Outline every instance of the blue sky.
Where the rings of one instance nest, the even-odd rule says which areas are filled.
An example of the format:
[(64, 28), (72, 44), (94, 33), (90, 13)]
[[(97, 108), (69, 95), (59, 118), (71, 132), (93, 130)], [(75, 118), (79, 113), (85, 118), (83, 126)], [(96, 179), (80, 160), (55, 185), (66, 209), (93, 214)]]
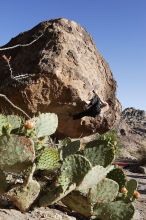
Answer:
[(124, 108), (127, 107), (133, 107), (146, 110), (146, 0), (7, 0), (3, 1), (0, 1), (0, 44), (1, 46), (9, 41), (13, 37), (26, 30), (30, 29), (42, 21), (60, 17), (68, 18), (77, 22), (87, 29), (93, 37), (97, 47), (109, 64), (116, 80), (118, 84), (117, 95)]

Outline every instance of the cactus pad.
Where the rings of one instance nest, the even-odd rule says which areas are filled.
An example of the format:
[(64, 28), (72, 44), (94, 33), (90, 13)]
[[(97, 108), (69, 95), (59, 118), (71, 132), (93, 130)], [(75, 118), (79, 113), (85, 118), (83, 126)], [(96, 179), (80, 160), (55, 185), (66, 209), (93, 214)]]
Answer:
[(84, 192), (88, 192), (88, 190), (98, 183), (104, 178), (105, 178), (107, 174), (112, 168), (113, 167), (105, 168), (99, 165), (96, 166), (91, 168), (84, 177), (82, 181), (78, 187), (76, 188), (80, 191)]
[(45, 206), (52, 205), (60, 200), (70, 193), (71, 191), (75, 190), (76, 186), (76, 184), (73, 184), (69, 186), (68, 190), (67, 190), (63, 192), (63, 190), (61, 186), (59, 186), (55, 187), (55, 186), (50, 190), (45, 191), (45, 195), (42, 196), (39, 201), (39, 205), (42, 206), (47, 207)]
[(20, 117), (16, 115), (11, 115), (3, 116), (5, 115), (0, 115), (0, 125), (1, 123), (0, 128), (0, 135), (5, 132), (5, 133), (9, 133), (9, 135), (12, 130), (20, 128), (21, 124), (22, 121)]
[(20, 185), (21, 186), (17, 186), (8, 191), (6, 195), (14, 205), (22, 211), (26, 211), (28, 209), (38, 196), (40, 192), (40, 186), (38, 182), (34, 180), (31, 180), (26, 186)]
[(90, 217), (92, 214), (92, 207), (89, 201), (87, 200), (89, 199), (80, 192), (78, 191), (73, 191), (61, 200), (64, 204), (72, 210), (76, 211), (77, 212), (86, 217)]
[(87, 142), (85, 149), (83, 153), (86, 158), (90, 161), (93, 166), (98, 165), (100, 165), (104, 167), (108, 166), (114, 160), (115, 152), (114, 148), (111, 144), (110, 146), (106, 140), (95, 140), (88, 143)]
[(102, 180), (96, 185), (91, 188), (89, 196), (90, 200), (90, 202), (94, 204), (99, 203), (104, 203), (112, 201), (115, 199), (118, 193), (119, 189), (119, 185), (114, 181), (110, 179), (105, 178)]
[(10, 172), (13, 171), (21, 171), (27, 167), (27, 165), (33, 162), (35, 158), (34, 144), (33, 143), (30, 139), (23, 136), (14, 135), (6, 136), (8, 135), (4, 135), (0, 137), (0, 152), (1, 156), (0, 157), (0, 168), (1, 170)]
[(61, 169), (61, 175), (59, 177), (58, 181), (61, 186), (62, 186), (64, 192), (65, 191), (66, 191), (70, 185), (76, 183), (78, 185), (80, 184), (84, 177), (87, 172), (91, 169), (91, 165), (89, 161), (84, 157), (81, 155), (74, 154), (76, 155), (67, 156), (63, 163)]
[(80, 145), (80, 141), (78, 140), (76, 141), (74, 141), (67, 144), (63, 146), (62, 145), (61, 154), (61, 158), (64, 159), (68, 156), (73, 154), (77, 153), (78, 149), (79, 151)]
[(72, 142), (71, 138), (68, 138), (68, 137), (62, 140), (59, 140), (59, 145), (58, 143), (59, 148), (61, 148), (65, 146), (66, 146)]
[(43, 113), (41, 114), (37, 117), (36, 117), (32, 119), (35, 121), (35, 129), (37, 138), (38, 138), (51, 135), (52, 134), (55, 132), (58, 126), (58, 118), (56, 114), (52, 113)]
[(127, 196), (128, 199), (131, 199), (133, 196), (134, 191), (137, 189), (137, 185), (138, 185), (137, 181), (135, 179), (131, 179), (127, 182), (126, 187), (128, 191)]
[(131, 220), (134, 214), (134, 205), (133, 207), (132, 203), (126, 203), (123, 201), (115, 201), (110, 203), (96, 204), (94, 208), (93, 215), (94, 215), (98, 216), (96, 217), (102, 220)]
[(127, 182), (126, 177), (122, 169), (120, 168), (116, 168), (114, 169), (107, 174), (107, 178), (111, 179), (115, 181), (119, 184), (119, 189), (120, 189), (126, 185), (126, 180)]
[(22, 120), (19, 116), (15, 115), (8, 115), (7, 117), (6, 115), (7, 121), (7, 123), (11, 125), (12, 126), (12, 130), (15, 129), (20, 128)]
[(54, 148), (45, 148), (42, 153), (37, 160), (37, 169), (44, 170), (46, 170), (51, 171), (56, 169), (60, 167), (61, 165), (59, 161), (60, 161), (60, 156), (58, 150)]
[[(12, 115), (5, 116), (0, 113), (0, 194), (5, 196), (18, 208), (22, 211), (28, 210), (35, 200), (38, 199), (39, 205), (44, 206), (52, 205), (61, 200), (66, 205), (73, 210), (88, 218), (92, 218), (103, 220), (131, 220), (134, 213), (134, 208), (132, 203), (140, 194), (136, 191), (137, 183), (134, 179), (127, 181), (123, 170), (112, 165), (115, 155), (118, 144), (117, 134), (111, 132), (101, 135), (95, 140), (84, 144), (85, 148), (81, 146), (79, 140), (73, 141), (69, 137), (56, 144), (52, 141), (50, 135), (56, 131), (58, 124), (58, 119), (56, 114), (52, 113), (43, 113), (38, 116), (25, 121), (18, 116)], [(37, 180), (33, 181), (33, 175)]]

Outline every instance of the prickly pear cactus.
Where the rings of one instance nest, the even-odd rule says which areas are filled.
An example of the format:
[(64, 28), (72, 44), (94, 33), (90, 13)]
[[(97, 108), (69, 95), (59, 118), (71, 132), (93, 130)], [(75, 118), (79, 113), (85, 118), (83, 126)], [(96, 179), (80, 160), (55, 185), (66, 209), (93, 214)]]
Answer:
[(79, 151), (80, 147), (80, 141), (79, 140), (71, 142), (71, 141), (67, 139), (67, 141), (66, 139), (67, 145), (64, 140), (64, 144), (61, 149), (61, 152), (60, 152), (62, 160), (63, 160), (68, 156), (75, 154)]
[(110, 167), (105, 168), (99, 165), (93, 167), (86, 173), (88, 174), (85, 174), (83, 179), (77, 188), (77, 190), (81, 191), (82, 192), (89, 192), (87, 191), (98, 183), (103, 179), (105, 178), (108, 172), (112, 169), (113, 169), (113, 166), (108, 166)]
[[(118, 193), (119, 189), (119, 187), (117, 183), (115, 181), (108, 179), (105, 178), (97, 183), (96, 185), (92, 186), (92, 188), (88, 189), (88, 191), (79, 190), (78, 186), (75, 191), (72, 192), (68, 195), (62, 199), (62, 202), (71, 209), (87, 217), (93, 216), (92, 215), (93, 208), (96, 203), (104, 203), (113, 201), (116, 197)], [(98, 177), (98, 172), (97, 175)]]
[[(58, 119), (56, 115), (52, 113), (44, 113), (25, 122), (17, 116), (6, 116), (0, 115), (0, 194), (5, 194), (10, 200), (17, 207), (22, 211), (27, 211), (37, 198), (40, 205), (45, 206), (52, 205), (60, 200), (70, 208), (87, 217), (93, 217), (105, 220), (129, 220), (133, 218), (134, 208), (131, 201), (138, 197), (138, 192), (134, 190), (137, 188), (137, 182), (133, 180), (127, 181), (122, 169), (116, 168), (110, 164), (114, 161), (117, 142), (115, 136), (108, 133), (97, 138), (97, 140), (87, 143), (84, 150), (80, 148), (80, 141), (72, 141), (69, 137), (55, 145), (51, 140), (49, 136), (55, 132), (58, 124)], [(14, 181), (8, 178), (9, 173), (13, 173), (16, 178)], [(129, 191), (125, 194), (119, 193), (122, 187)], [(16, 184), (17, 177), (19, 177), (20, 182)], [(42, 175), (46, 174), (42, 180)], [(40, 185), (41, 180), (44, 182)], [(35, 176), (36, 181), (33, 178)]]
[(50, 205), (52, 205), (59, 201), (66, 196), (71, 192), (76, 189), (76, 184), (71, 184), (66, 191), (63, 191), (63, 189), (61, 185), (57, 186), (52, 186), (52, 188), (47, 190), (47, 192), (46, 190), (44, 196), (43, 194), (39, 201), (39, 205), (42, 206), (46, 207)]
[(14, 187), (10, 190), (8, 191), (6, 195), (14, 205), (22, 211), (25, 211), (29, 209), (29, 208), (38, 196), (40, 192), (40, 186), (38, 182), (34, 180), (31, 179), (28, 183), (27, 185), (19, 185)]
[(37, 138), (43, 137), (48, 135), (48, 136), (54, 133), (56, 130), (58, 126), (58, 118), (56, 114), (52, 113), (43, 113), (41, 114), (37, 117), (36, 117), (32, 119), (35, 121), (35, 130)]
[(34, 144), (31, 139), (30, 139), (23, 136), (14, 135), (15, 134), (8, 136), (9, 135), (4, 135), (0, 136), (0, 150), (1, 154), (0, 159), (0, 169), (4, 171), (11, 172), (18, 172), (22, 171), (29, 165), (34, 161), (35, 157)]
[[(126, 183), (126, 178), (122, 170), (112, 165), (110, 165), (113, 160), (115, 151), (112, 141), (107, 143), (107, 140), (97, 140), (86, 145), (85, 151), (80, 150), (80, 148), (76, 148), (76, 144), (74, 149), (70, 151), (71, 143), (70, 140), (63, 146), (67, 147), (67, 150), (62, 158), (63, 162), (60, 172), (61, 172), (57, 182), (57, 186), (53, 185), (51, 189), (45, 192), (43, 197), (40, 198), (40, 205), (46, 206), (51, 205), (55, 203), (60, 200), (68, 207), (86, 217), (90, 217), (95, 215), (95, 218), (108, 219), (121, 220), (125, 218), (127, 220), (132, 218), (134, 212), (134, 208), (132, 204), (127, 200), (128, 207), (126, 207), (126, 202), (125, 198), (119, 196), (119, 191)], [(98, 164), (103, 163), (105, 167)], [(125, 206), (126, 208), (125, 213), (123, 214)], [(108, 159), (108, 152), (110, 156)], [(121, 217), (121, 214), (125, 217)], [(120, 199), (121, 201), (116, 200)]]
[(120, 140), (116, 131), (114, 130), (110, 130), (112, 131), (109, 131), (103, 134), (98, 136), (98, 140), (105, 140), (109, 143), (107, 144), (110, 145), (114, 148), (115, 157), (118, 157), (120, 155), (122, 147), (122, 144)]
[(106, 140), (110, 146), (111, 144), (115, 149), (116, 152), (117, 148), (120, 148), (121, 146), (121, 144), (116, 131), (112, 130), (113, 131), (109, 131), (103, 134), (98, 136), (98, 140)]
[(128, 189), (127, 195), (127, 199), (132, 199), (133, 197), (134, 191), (136, 191), (138, 185), (136, 180), (132, 179), (128, 181), (126, 185), (127, 191)]
[(38, 157), (37, 162), (37, 169), (40, 170), (45, 170), (52, 171), (57, 169), (61, 166), (60, 159), (60, 155), (58, 150), (54, 148), (48, 148), (50, 147), (46, 148), (42, 151), (42, 152), (40, 156)]
[(21, 127), (22, 120), (19, 116), (15, 115), (9, 115), (5, 116), (1, 114), (0, 115), (0, 135), (2, 135), (4, 133), (10, 134), (12, 130), (13, 130), (17, 129)]
[(102, 180), (97, 184), (91, 188), (90, 192), (89, 197), (91, 204), (102, 203), (104, 203), (114, 201), (114, 200), (117, 196), (119, 191), (119, 185), (114, 181), (110, 179), (106, 178), (105, 178)]
[(121, 191), (121, 188), (125, 186), (127, 181), (126, 178), (126, 176), (121, 168), (116, 168), (114, 169), (110, 172), (107, 174), (107, 178), (111, 179), (115, 181), (119, 184), (119, 188)]
[(40, 192), (40, 187), (39, 183), (35, 180), (33, 180), (33, 175), (36, 169), (36, 165), (34, 164), (33, 164), (30, 170), (29, 176), (27, 177), (26, 182), (22, 183), (24, 184), (19, 184), (15, 186), (6, 193), (5, 194), (6, 197), (18, 208), (22, 211), (24, 211), (28, 210), (31, 205), (36, 199), (38, 196)]
[(69, 139), (68, 137), (62, 140), (59, 140), (59, 142), (58, 146), (60, 149), (65, 146), (69, 145), (72, 141), (70, 137)]
[(115, 201), (115, 200), (117, 196), (119, 187), (117, 183), (115, 181), (108, 179), (104, 179), (95, 186), (86, 194), (79, 191), (73, 191), (61, 200), (66, 206), (75, 211), (86, 217), (96, 216), (95, 217), (95, 218), (103, 220), (128, 220), (132, 219), (132, 218), (134, 214), (134, 207), (131, 202), (129, 203), (128, 203), (124, 201)]
[(132, 206), (132, 203), (126, 203), (123, 201), (113, 201), (115, 202), (108, 203), (104, 203), (96, 204), (94, 207), (93, 211), (93, 215), (94, 215), (98, 218), (102, 220), (131, 220), (134, 214), (134, 210), (135, 211), (133, 204)]
[(15, 115), (7, 115), (6, 117), (7, 123), (11, 125), (11, 130), (17, 129), (21, 127), (22, 120), (19, 116)]
[(73, 191), (61, 200), (63, 203), (65, 205), (70, 208), (70, 209), (75, 211), (86, 217), (90, 217), (92, 216), (93, 208), (87, 196), (83, 193), (79, 191), (75, 191), (77, 190)]
[(41, 206), (46, 206), (51, 205), (60, 200), (76, 188), (76, 187), (82, 180), (87, 172), (91, 169), (91, 165), (89, 161), (81, 155), (75, 154), (76, 155), (71, 155), (65, 158), (61, 167), (60, 174), (60, 175), (58, 178), (57, 184), (58, 186), (56, 188), (55, 184), (52, 189), (45, 191), (45, 195), (41, 198), (39, 202)]
[(85, 150), (83, 151), (83, 155), (90, 161), (93, 166), (97, 165), (101, 165), (101, 166), (105, 167), (112, 163), (114, 159), (115, 154), (115, 150), (113, 146), (109, 144), (107, 140), (95, 140), (86, 144)]
[(70, 185), (74, 184), (79, 185), (83, 179), (86, 173), (91, 169), (91, 165), (89, 161), (84, 157), (81, 155), (80, 155), (77, 154), (66, 157), (66, 158), (63, 163), (61, 167), (61, 175), (59, 177), (58, 181), (61, 186), (62, 186), (64, 192), (65, 191), (66, 191)]
[(37, 157), (37, 153), (40, 154), (40, 150), (44, 148), (44, 147), (48, 147), (50, 144), (50, 140), (51, 138), (47, 136), (45, 136), (45, 137), (37, 139), (36, 137), (34, 140), (36, 155)]

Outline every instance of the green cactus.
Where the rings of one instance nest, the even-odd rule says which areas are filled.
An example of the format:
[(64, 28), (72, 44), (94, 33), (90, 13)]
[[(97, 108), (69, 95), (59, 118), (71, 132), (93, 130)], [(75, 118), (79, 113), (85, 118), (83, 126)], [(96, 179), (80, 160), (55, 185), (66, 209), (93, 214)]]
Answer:
[(62, 140), (59, 140), (59, 142), (58, 147), (61, 148), (65, 146), (66, 146), (72, 142), (71, 138), (67, 138), (69, 137), (66, 138)]
[(119, 140), (117, 135), (116, 131), (112, 130), (113, 131), (109, 131), (103, 134), (98, 136), (98, 140), (107, 140), (109, 144), (110, 143), (112, 145), (116, 145), (118, 140)]
[(98, 183), (103, 179), (105, 178), (108, 172), (113, 169), (113, 166), (108, 166), (110, 167), (105, 168), (99, 165), (92, 167), (85, 175), (83, 179), (79, 185), (78, 184), (77, 190), (81, 191), (82, 192), (89, 192), (87, 191)]
[(43, 113), (39, 115), (39, 116), (32, 119), (33, 120), (35, 121), (35, 131), (37, 138), (38, 138), (51, 135), (52, 134), (56, 131), (58, 124), (58, 118), (56, 114), (52, 113)]
[(61, 154), (61, 159), (63, 160), (68, 156), (69, 156), (78, 152), (80, 148), (80, 142), (78, 139), (77, 141), (69, 142), (69, 141), (62, 146), (60, 154)]
[(135, 192), (137, 188), (137, 184), (138, 185), (136, 180), (132, 179), (128, 181), (126, 185), (127, 190), (128, 190), (127, 194), (126, 199), (132, 199), (133, 197), (134, 190)]
[(68, 156), (63, 162), (62, 166), (61, 167), (61, 174), (58, 179), (59, 186), (60, 185), (61, 185), (63, 189), (63, 191), (66, 191), (70, 185), (75, 184), (79, 185), (83, 179), (86, 173), (91, 169), (91, 165), (89, 161), (84, 157), (81, 155), (76, 154), (74, 155)]
[(12, 134), (12, 135), (9, 136), (7, 135), (0, 136), (0, 150), (1, 154), (0, 159), (0, 169), (4, 171), (11, 172), (19, 172), (23, 170), (34, 161), (35, 157), (34, 145), (31, 139), (25, 137)]
[(73, 191), (61, 200), (63, 203), (65, 205), (70, 208), (70, 209), (75, 211), (86, 217), (91, 217), (93, 208), (87, 196), (83, 193), (79, 191), (75, 191), (77, 190)]
[(86, 144), (86, 146), (83, 152), (83, 155), (90, 161), (93, 166), (98, 165), (104, 166), (105, 167), (112, 163), (114, 159), (115, 153), (114, 147), (111, 144), (110, 146), (106, 140), (95, 140)]
[(94, 204), (99, 203), (99, 204), (102, 203), (113, 201), (116, 197), (117, 196), (119, 187), (117, 183), (112, 180), (108, 179), (104, 179), (99, 182), (99, 183), (95, 185), (89, 190), (85, 194), (85, 190), (83, 193), (83, 190), (79, 191), (76, 190), (79, 188), (77, 188), (65, 197), (62, 200), (62, 201), (66, 206), (75, 211), (81, 214), (86, 217), (91, 217), (92, 215)]
[(8, 115), (6, 116), (7, 122), (7, 123), (11, 125), (11, 130), (17, 129), (21, 127), (22, 120), (19, 116), (15, 115)]
[(38, 152), (39, 153), (41, 149), (45, 148), (43, 147), (48, 147), (50, 144), (50, 137), (48, 136), (44, 136), (46, 137), (42, 137), (38, 139), (39, 138), (35, 138), (33, 139), (34, 141), (36, 154), (36, 156)]
[(120, 139), (119, 139), (116, 131), (114, 130), (110, 130), (112, 131), (109, 131), (103, 134), (98, 136), (98, 140), (105, 140), (109, 143), (108, 144), (113, 146), (115, 150), (115, 154), (119, 153), (120, 151), (121, 146)]
[(34, 163), (31, 169), (31, 172), (30, 172), (26, 182), (24, 182), (22, 186), (21, 184), (15, 186), (6, 193), (5, 196), (18, 208), (22, 211), (25, 211), (29, 209), (29, 208), (32, 204), (37, 198), (40, 192), (40, 187), (39, 183), (35, 180), (33, 180), (33, 175), (35, 171), (36, 167), (36, 166)]
[(40, 156), (37, 159), (37, 169), (40, 170), (45, 170), (52, 171), (57, 169), (61, 166), (60, 159), (59, 151), (57, 149), (53, 148), (45, 148), (42, 152)]
[(25, 211), (29, 209), (29, 208), (32, 204), (37, 198), (40, 192), (40, 187), (39, 183), (35, 180), (33, 180), (33, 175), (35, 171), (37, 165), (33, 164), (30, 170), (29, 176), (27, 177), (27, 181), (24, 181), (23, 184), (18, 184), (9, 190), (5, 195), (14, 205), (22, 211)]
[(121, 191), (121, 187), (122, 188), (126, 185), (127, 179), (126, 181), (126, 176), (121, 168), (116, 168), (114, 169), (107, 174), (107, 178), (111, 179), (115, 181), (119, 184), (119, 188)]
[(9, 115), (5, 116), (1, 114), (0, 115), (0, 135), (5, 134), (3, 133), (8, 134), (10, 134), (12, 130), (17, 129), (21, 127), (22, 120), (19, 116), (15, 115)]
[(114, 200), (117, 197), (119, 189), (119, 185), (114, 181), (110, 179), (106, 178), (105, 178), (102, 180), (96, 185), (91, 188), (89, 195), (89, 197), (91, 204), (102, 203), (110, 202)]
[[(126, 177), (122, 169), (116, 168), (111, 164), (115, 157), (115, 152), (118, 144), (117, 137), (109, 132), (98, 137), (98, 139), (87, 143), (84, 150), (80, 149), (80, 140), (73, 141), (69, 138), (62, 141), (57, 144), (51, 142), (49, 135), (53, 134), (56, 130), (58, 123), (57, 115), (50, 113), (44, 113), (35, 118), (29, 119), (35, 124), (27, 123), (22, 126), (22, 120), (17, 116), (10, 115), (6, 116), (0, 115), (0, 181), (0, 193), (6, 195), (14, 205), (22, 211), (26, 211), (37, 198), (41, 207), (44, 206), (52, 205), (60, 200), (71, 209), (76, 211), (84, 216), (104, 220), (130, 220), (134, 213), (134, 208), (132, 204), (134, 200), (133, 194), (137, 187), (137, 183), (134, 179), (127, 182)], [(122, 187), (127, 187), (128, 193), (124, 195), (119, 193)], [(13, 172), (14, 178), (9, 180), (8, 174)], [(16, 185), (17, 176), (22, 181)], [(46, 173), (42, 181), (41, 177), (42, 173)], [(33, 181), (33, 175), (37, 180)], [(43, 181), (41, 185), (38, 183)]]
[(31, 205), (35, 200), (38, 196), (40, 192), (40, 186), (38, 182), (34, 180), (31, 180), (27, 186), (28, 187), (21, 185), (13, 187), (10, 191), (8, 191), (6, 195), (14, 205), (22, 211), (24, 211), (28, 210)]
[(132, 204), (133, 203), (127, 203), (123, 201), (113, 201), (115, 200), (118, 193), (119, 186), (118, 185), (115, 181), (108, 179), (104, 179), (91, 189), (88, 193), (89, 194), (85, 194), (79, 191), (73, 191), (61, 200), (66, 206), (75, 211), (86, 217), (96, 216), (95, 217), (95, 218), (103, 220), (128, 220), (132, 219), (132, 218), (134, 214), (134, 208)]
[(60, 200), (60, 196), (63, 192), (62, 187), (60, 186), (54, 186), (51, 188), (46, 189), (42, 196), (40, 197), (39, 202), (39, 206), (47, 207), (48, 206), (53, 204), (58, 200)]
[(94, 207), (93, 212), (93, 216), (95, 216), (100, 219), (103, 220), (131, 220), (134, 214), (134, 210), (135, 211), (133, 204), (132, 206), (132, 203), (126, 203), (123, 201), (113, 201), (115, 202), (108, 203), (104, 203), (96, 204)]
[(39, 205), (42, 206), (46, 207), (50, 205), (52, 205), (60, 200), (66, 196), (72, 191), (75, 190), (76, 186), (76, 184), (71, 184), (66, 191), (64, 191), (61, 185), (57, 186), (55, 186), (53, 185), (51, 189), (50, 187), (47, 191), (46, 189), (45, 192), (43, 196), (41, 196), (41, 198), (39, 200)]

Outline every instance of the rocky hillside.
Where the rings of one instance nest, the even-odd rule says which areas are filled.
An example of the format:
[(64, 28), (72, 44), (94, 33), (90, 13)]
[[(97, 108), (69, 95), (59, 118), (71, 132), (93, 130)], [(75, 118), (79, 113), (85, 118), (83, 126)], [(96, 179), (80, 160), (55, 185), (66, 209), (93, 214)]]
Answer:
[(137, 160), (138, 158), (138, 160), (145, 156), (146, 156), (146, 113), (145, 111), (136, 109), (131, 107), (132, 108), (127, 108), (123, 110), (121, 117), (120, 123), (118, 124), (117, 128), (122, 144), (123, 146), (124, 144), (124, 148), (122, 151), (122, 156), (125, 158)]
[(140, 110), (130, 107), (132, 108), (126, 108), (122, 113), (122, 117), (130, 127), (133, 133), (141, 135), (142, 137), (146, 137), (146, 112), (144, 110)]

